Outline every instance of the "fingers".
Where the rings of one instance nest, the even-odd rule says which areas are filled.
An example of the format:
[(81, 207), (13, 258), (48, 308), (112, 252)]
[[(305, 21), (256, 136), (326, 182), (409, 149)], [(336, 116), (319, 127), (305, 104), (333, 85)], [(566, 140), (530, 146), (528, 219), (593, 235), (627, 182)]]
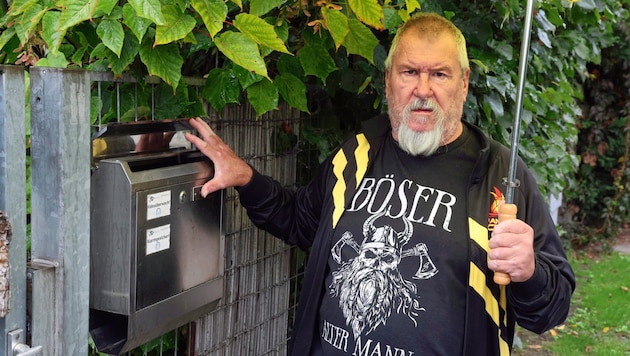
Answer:
[(205, 139), (213, 137), (217, 137), (213, 130), (210, 127), (205, 121), (200, 118), (194, 118), (189, 120), (190, 125), (195, 129), (196, 129), (199, 134), (199, 136), (205, 140)]
[(533, 229), (521, 220), (507, 220), (495, 226), (492, 237), (489, 241), (488, 262), (488, 267), (494, 271), (506, 273), (510, 275), (512, 281), (519, 282), (525, 281), (533, 275), (535, 267), (535, 255), (533, 245)]
[(214, 164), (214, 177), (203, 185), (201, 193), (204, 197), (213, 192), (225, 188), (245, 185), (250, 181), (253, 175), (253, 169), (244, 161), (226, 144), (214, 132), (205, 121), (197, 118), (189, 120), (190, 125), (198, 131), (198, 136), (188, 133), (185, 134), (185, 138), (199, 149), (201, 152), (212, 160)]
[(506, 220), (496, 225), (493, 231), (493, 236), (496, 235), (508, 232), (510, 233), (521, 234), (532, 232), (533, 236), (533, 230), (528, 224), (521, 220), (517, 219), (513, 219), (511, 220)]
[(206, 197), (210, 194), (214, 192), (218, 191), (224, 188), (225, 188), (218, 184), (216, 179), (210, 179), (210, 180), (203, 184), (203, 185), (200, 192), (201, 196), (205, 198)]
[(219, 145), (224, 145), (224, 143), (219, 136), (215, 134), (215, 133), (205, 121), (199, 118), (194, 118), (189, 120), (190, 125), (197, 131), (198, 135), (194, 135), (190, 133), (186, 133), (185, 137), (189, 142), (193, 143), (196, 147), (207, 155), (211, 154), (211, 151), (204, 151), (207, 147), (211, 146), (216, 148)]

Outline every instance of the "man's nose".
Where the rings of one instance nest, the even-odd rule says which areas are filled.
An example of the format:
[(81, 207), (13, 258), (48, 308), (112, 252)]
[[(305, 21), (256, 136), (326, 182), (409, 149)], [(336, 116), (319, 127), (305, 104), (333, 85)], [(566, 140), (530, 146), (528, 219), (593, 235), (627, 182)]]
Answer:
[(422, 99), (425, 99), (432, 96), (433, 92), (431, 87), (431, 83), (429, 75), (422, 73), (418, 77), (415, 89), (414, 90), (414, 95)]

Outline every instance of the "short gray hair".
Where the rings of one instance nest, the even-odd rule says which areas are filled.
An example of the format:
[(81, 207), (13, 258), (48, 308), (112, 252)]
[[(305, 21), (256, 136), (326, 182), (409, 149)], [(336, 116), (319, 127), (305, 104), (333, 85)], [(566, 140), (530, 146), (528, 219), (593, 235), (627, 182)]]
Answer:
[(385, 61), (385, 67), (387, 71), (391, 70), (393, 59), (401, 37), (408, 30), (416, 30), (419, 36), (427, 36), (429, 35), (436, 36), (444, 32), (451, 34), (455, 40), (458, 49), (460, 66), (463, 74), (469, 67), (469, 63), (466, 46), (466, 41), (461, 31), (452, 22), (437, 14), (433, 13), (418, 13), (410, 18), (398, 28), (397, 32), (393, 40), (387, 57)]

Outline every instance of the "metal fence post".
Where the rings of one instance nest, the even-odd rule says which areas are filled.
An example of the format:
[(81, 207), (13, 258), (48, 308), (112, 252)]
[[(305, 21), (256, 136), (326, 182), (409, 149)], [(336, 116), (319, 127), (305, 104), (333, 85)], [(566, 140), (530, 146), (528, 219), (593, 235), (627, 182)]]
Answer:
[(46, 355), (84, 355), (88, 352), (90, 221), (90, 84), (88, 72), (84, 71), (34, 67), (30, 69), (31, 89), (31, 152), (32, 188), (31, 192), (32, 212), (31, 227), (32, 231), (31, 262), (33, 269), (32, 333), (34, 344), (44, 346)]
[(5, 211), (11, 223), (13, 235), (9, 250), (10, 275), (9, 280), (10, 295), (9, 302), (9, 312), (4, 318), (0, 318), (0, 354), (6, 349), (7, 333), (16, 329), (26, 329), (26, 254), (26, 183), (25, 162), (26, 152), (25, 137), (26, 133), (25, 124), (25, 92), (24, 68), (16, 66), (0, 66), (0, 210)]

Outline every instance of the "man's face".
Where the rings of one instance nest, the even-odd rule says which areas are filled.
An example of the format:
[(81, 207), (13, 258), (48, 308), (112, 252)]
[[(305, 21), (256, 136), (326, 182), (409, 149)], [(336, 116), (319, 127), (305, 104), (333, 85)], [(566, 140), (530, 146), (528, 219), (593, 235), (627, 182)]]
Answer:
[(468, 90), (469, 69), (463, 74), (455, 40), (446, 31), (435, 37), (420, 37), (411, 28), (401, 38), (392, 62), (392, 68), (386, 72), (386, 90), (393, 136), (405, 150), (411, 154), (431, 155), (439, 146), (453, 142), (462, 132), (461, 117)]

